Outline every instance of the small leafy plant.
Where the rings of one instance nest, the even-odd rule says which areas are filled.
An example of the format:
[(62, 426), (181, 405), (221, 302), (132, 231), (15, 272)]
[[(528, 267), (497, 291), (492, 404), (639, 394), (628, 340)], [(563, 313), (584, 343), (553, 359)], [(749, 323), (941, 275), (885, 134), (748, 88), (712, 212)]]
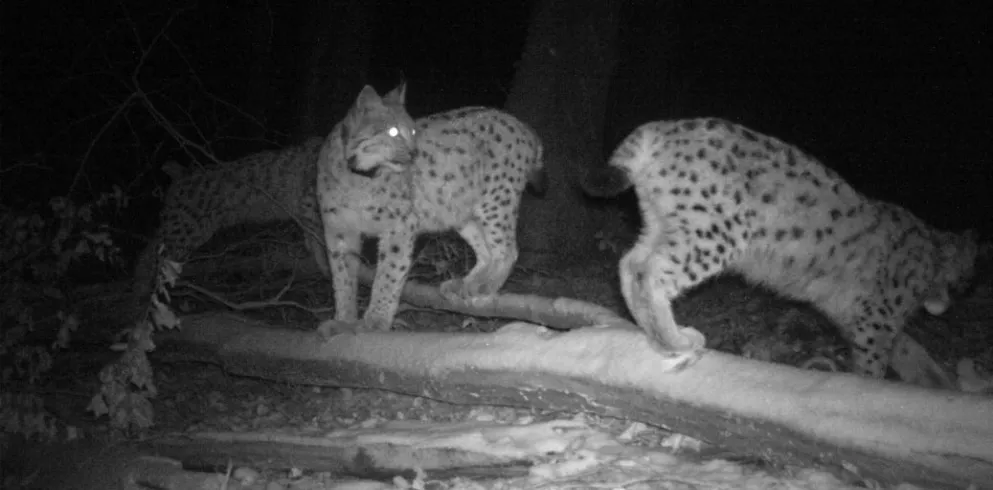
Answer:
[(64, 435), (71, 438), (75, 432), (73, 428), (61, 425), (46, 409), (38, 390), (44, 384), (58, 354), (71, 347), (72, 335), (79, 327), (78, 315), (73, 305), (69, 277), (70, 267), (85, 260), (94, 260), (112, 264), (120, 261), (119, 249), (113, 242), (109, 228), (94, 216), (106, 208), (120, 209), (127, 206), (127, 198), (116, 186), (112, 192), (103, 194), (91, 202), (79, 205), (64, 197), (53, 198), (46, 209), (23, 212), (0, 206), (0, 387), (0, 425), (5, 433), (49, 439)]

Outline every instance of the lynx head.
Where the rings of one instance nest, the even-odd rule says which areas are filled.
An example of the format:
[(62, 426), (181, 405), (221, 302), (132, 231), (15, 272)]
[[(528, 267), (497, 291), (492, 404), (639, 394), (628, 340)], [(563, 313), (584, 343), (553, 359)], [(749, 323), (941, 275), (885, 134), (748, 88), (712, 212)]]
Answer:
[(964, 294), (970, 285), (977, 269), (986, 261), (989, 254), (989, 244), (979, 245), (977, 235), (973, 229), (960, 234), (952, 232), (938, 232), (936, 236), (939, 248), (939, 266), (930, 291), (926, 295), (924, 301), (924, 307), (931, 314), (938, 315), (944, 312), (949, 306), (951, 302), (951, 297)]
[(416, 132), (414, 122), (405, 109), (405, 82), (401, 84), (381, 98), (372, 86), (365, 86), (359, 94), (343, 122), (342, 141), (344, 149), (344, 157), (348, 168), (351, 172), (368, 177), (373, 177), (382, 172), (402, 172), (412, 165), (416, 142), (415, 137)]

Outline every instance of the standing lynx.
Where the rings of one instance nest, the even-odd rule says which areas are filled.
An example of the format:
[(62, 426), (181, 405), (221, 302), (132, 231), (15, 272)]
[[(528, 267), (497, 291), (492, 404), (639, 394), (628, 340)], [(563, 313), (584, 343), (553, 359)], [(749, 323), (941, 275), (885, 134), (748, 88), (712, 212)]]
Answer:
[(365, 87), (344, 119), (330, 133), (319, 156), (317, 190), (324, 227), (327, 256), (333, 278), (337, 321), (357, 321), (356, 281), (360, 243), (363, 236), (379, 237), (378, 260), (370, 303), (361, 322), (366, 329), (390, 330), (399, 304), (401, 291), (411, 265), (415, 235), (456, 229), (475, 252), (476, 263), (466, 277), (446, 281), (440, 286), (443, 294), (464, 299), (495, 294), (505, 283), (517, 259), (516, 224), (522, 192), (529, 181), (539, 192), (543, 186), (541, 141), (529, 127), (509, 114), (493, 109), (474, 107), (445, 112), (413, 121), (404, 109), (405, 87), (401, 85), (382, 98), (370, 87)]
[(630, 311), (655, 344), (675, 352), (701, 348), (703, 337), (694, 329), (675, 324), (670, 303), (684, 291), (723, 271), (735, 271), (788, 297), (808, 301), (835, 321), (851, 344), (854, 370), (866, 376), (882, 377), (890, 362), (894, 338), (902, 330), (909, 316), (921, 306), (938, 315), (949, 306), (949, 292), (969, 279), (978, 253), (972, 233), (962, 235), (936, 230), (901, 207), (864, 196), (847, 184), (840, 176), (794, 146), (717, 118), (649, 123), (635, 129), (613, 153), (607, 175), (596, 175), (583, 183), (589, 194), (610, 196), (634, 185), (645, 224), (637, 244), (620, 262), (621, 288)]

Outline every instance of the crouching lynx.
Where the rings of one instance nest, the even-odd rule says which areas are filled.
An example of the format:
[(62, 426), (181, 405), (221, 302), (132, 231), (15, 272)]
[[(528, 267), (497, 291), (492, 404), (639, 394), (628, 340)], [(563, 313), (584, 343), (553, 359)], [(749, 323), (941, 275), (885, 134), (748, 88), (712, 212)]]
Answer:
[(890, 362), (894, 338), (903, 328), (909, 316), (922, 306), (935, 315), (947, 309), (950, 291), (969, 280), (977, 257), (977, 244), (971, 233), (958, 234), (936, 230), (901, 207), (865, 197), (845, 182), (840, 176), (794, 146), (718, 118), (646, 123), (630, 134), (614, 152), (604, 175), (593, 173), (584, 181), (584, 188), (592, 195), (608, 196), (634, 186), (645, 224), (637, 244), (620, 261), (621, 288), (629, 310), (657, 347), (679, 352), (702, 347), (703, 336), (693, 329), (675, 324), (670, 303), (684, 291), (723, 271), (735, 271), (786, 296), (811, 302), (838, 325), (851, 344), (854, 371), (880, 379)]
[[(542, 145), (534, 131), (513, 116), (494, 109), (470, 107), (437, 114), (413, 121), (404, 108), (405, 88), (403, 84), (381, 98), (372, 87), (365, 87), (344, 119), (330, 132), (319, 156), (317, 188), (330, 268), (332, 273), (337, 321), (355, 322), (358, 318), (356, 295), (359, 246), (363, 236), (379, 237), (378, 260), (371, 299), (361, 324), (366, 329), (390, 330), (411, 263), (415, 236), (421, 233), (456, 229), (475, 252), (476, 263), (466, 277), (443, 282), (442, 293), (463, 299), (494, 294), (504, 285), (517, 259), (516, 222), (522, 193), (527, 183), (540, 192), (543, 187)], [(331, 327), (321, 324), (324, 334)]]

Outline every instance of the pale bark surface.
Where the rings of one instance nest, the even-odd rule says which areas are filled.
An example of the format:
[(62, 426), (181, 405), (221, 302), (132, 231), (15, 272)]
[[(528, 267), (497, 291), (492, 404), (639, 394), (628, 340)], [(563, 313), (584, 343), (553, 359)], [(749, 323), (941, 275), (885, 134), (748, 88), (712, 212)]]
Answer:
[(948, 391), (940, 392), (850, 375), (801, 370), (709, 350), (699, 362), (680, 372), (668, 372), (663, 360), (636, 330), (585, 328), (558, 335), (521, 322), (487, 334), (373, 332), (338, 336), (325, 343), (312, 331), (290, 331), (227, 313), (184, 317), (184, 330), (158, 336), (159, 352), (172, 359), (218, 363), (230, 374), (298, 384), (374, 388), (459, 403), (530, 407), (552, 410), (585, 411), (663, 426), (742, 455), (749, 455), (777, 464), (838, 467), (854, 463), (865, 476), (887, 484), (906, 482), (938, 488), (963, 488), (971, 482), (993, 482), (993, 405), (989, 398)]

